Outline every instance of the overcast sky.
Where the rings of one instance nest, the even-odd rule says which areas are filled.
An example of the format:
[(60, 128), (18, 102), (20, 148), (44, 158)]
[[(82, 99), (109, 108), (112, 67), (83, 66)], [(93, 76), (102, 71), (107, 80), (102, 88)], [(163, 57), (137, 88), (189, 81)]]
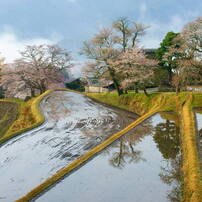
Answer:
[(78, 62), (83, 60), (78, 53), (83, 41), (88, 40), (101, 28), (109, 25), (118, 18), (124, 16), (128, 17), (132, 20), (151, 26), (151, 28), (147, 31), (147, 35), (142, 39), (141, 44), (146, 48), (157, 48), (162, 39), (168, 31), (179, 32), (186, 23), (193, 20), (202, 15), (202, 0), (0, 0), (0, 51), (2, 56), (5, 57), (7, 62), (11, 62), (15, 58), (19, 57), (18, 50), (22, 50), (26, 44), (57, 43), (64, 48), (72, 52), (72, 54)]

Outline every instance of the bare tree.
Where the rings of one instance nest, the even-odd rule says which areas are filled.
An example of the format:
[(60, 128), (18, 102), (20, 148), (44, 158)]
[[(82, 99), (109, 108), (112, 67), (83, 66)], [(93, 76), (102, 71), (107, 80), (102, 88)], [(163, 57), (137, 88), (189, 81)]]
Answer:
[(125, 52), (127, 48), (135, 47), (136, 46), (140, 36), (142, 36), (146, 33), (146, 29), (150, 28), (149, 27), (139, 23), (133, 22), (132, 22), (126, 17), (122, 17), (113, 23), (113, 26), (116, 31), (116, 36), (117, 42), (119, 42), (121, 44), (123, 52)]

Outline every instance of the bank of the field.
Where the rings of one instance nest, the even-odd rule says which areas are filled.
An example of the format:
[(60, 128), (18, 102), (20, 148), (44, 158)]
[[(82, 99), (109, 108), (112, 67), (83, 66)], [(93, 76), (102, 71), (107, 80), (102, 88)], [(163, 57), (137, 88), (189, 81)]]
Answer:
[(3, 136), (12, 124), (18, 117), (19, 113), (19, 104), (17, 102), (13, 102), (5, 101), (0, 100), (0, 138), (3, 137)]
[(179, 106), (184, 102), (186, 101), (186, 92), (185, 94), (184, 92), (177, 95), (174, 93), (152, 93), (147, 96), (143, 93), (132, 93), (124, 94), (120, 96), (119, 97), (117, 93), (84, 93), (88, 96), (100, 102), (106, 103), (117, 107), (131, 111), (140, 115), (142, 115), (148, 112), (158, 101), (161, 97), (163, 97), (165, 101), (164, 105), (161, 105), (161, 111), (178, 111)]
[(7, 101), (15, 103), (18, 103), (18, 117), (11, 125), (5, 134), (4, 133), (0, 139), (0, 144), (2, 144), (9, 140), (10, 139), (20, 134), (30, 130), (36, 127), (42, 125), (45, 120), (44, 116), (41, 114), (40, 109), (40, 103), (42, 99), (50, 93), (54, 91), (53, 90), (49, 90), (37, 97), (33, 98), (27, 102), (21, 101), (18, 99), (10, 99), (0, 100), (3, 102)]
[(182, 169), (183, 173), (183, 183), (184, 187), (183, 192), (183, 197), (182, 201), (187, 202), (185, 201), (196, 202), (201, 202), (202, 200), (202, 177), (200, 160), (199, 153), (197, 145), (197, 141), (196, 132), (197, 132), (195, 118), (193, 110), (193, 107), (200, 106), (201, 99), (201, 94), (195, 94), (195, 96), (194, 96), (190, 94), (187, 98), (187, 99), (186, 103), (182, 106), (181, 115), (181, 120), (182, 138), (181, 136), (182, 141), (183, 161), (183, 165)]

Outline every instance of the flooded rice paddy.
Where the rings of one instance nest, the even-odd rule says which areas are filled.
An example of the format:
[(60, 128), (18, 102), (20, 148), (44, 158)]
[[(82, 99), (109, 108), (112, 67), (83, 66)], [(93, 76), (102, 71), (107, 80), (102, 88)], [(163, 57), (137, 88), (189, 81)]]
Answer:
[(202, 110), (197, 110), (195, 111), (196, 113), (197, 126), (198, 130), (198, 139), (199, 137), (198, 141), (199, 139), (198, 144), (200, 156), (201, 164), (202, 166)]
[(0, 147), (0, 201), (5, 202), (10, 202), (15, 200), (22, 196), (46, 179), (54, 174), (60, 169), (103, 141), (111, 135), (122, 129), (132, 122), (138, 117), (135, 114), (121, 110), (115, 109), (95, 102), (83, 95), (71, 92), (56, 91), (52, 93), (43, 100), (41, 104), (41, 109), (46, 118), (46, 122), (41, 126), (31, 131), (25, 133), (9, 141)]
[(45, 193), (35, 200), (38, 202), (53, 202), (57, 201), (64, 202), (81, 202), (85, 201), (92, 202), (151, 202), (157, 201), (159, 202), (172, 201), (179, 201), (180, 195), (180, 181), (181, 177), (180, 172), (181, 156), (178, 120), (174, 113), (161, 113), (152, 117), (134, 129), (132, 133), (128, 133), (99, 154), (80, 168), (59, 182)]

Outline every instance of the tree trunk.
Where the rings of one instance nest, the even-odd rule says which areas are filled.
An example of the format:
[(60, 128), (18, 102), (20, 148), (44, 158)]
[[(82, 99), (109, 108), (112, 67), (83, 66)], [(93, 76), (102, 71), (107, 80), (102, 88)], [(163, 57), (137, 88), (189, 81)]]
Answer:
[(127, 51), (126, 50), (126, 45), (127, 47), (126, 40), (126, 35), (124, 30), (123, 35), (123, 52)]
[(45, 82), (47, 81), (43, 80), (41, 82), (40, 90), (40, 94), (44, 93), (46, 91), (46, 87)]
[(31, 97), (35, 97), (35, 90), (31, 88)]
[(139, 90), (136, 86), (135, 91), (135, 93), (139, 93)]
[(116, 79), (114, 71), (109, 67), (108, 68), (109, 72), (112, 79), (115, 87), (117, 91), (119, 96), (123, 94), (123, 91), (120, 87), (118, 80)]
[(135, 35), (132, 40), (132, 46), (134, 49), (135, 45), (135, 42), (137, 37), (137, 33), (135, 33)]
[(172, 68), (169, 68), (168, 71), (168, 76), (169, 84), (172, 85), (172, 77), (173, 73), (172, 72)]
[(146, 96), (148, 97), (149, 95), (146, 90), (146, 88), (143, 89), (143, 90)]
[(112, 78), (112, 79), (114, 83), (114, 85), (117, 91), (119, 96), (123, 94), (123, 91), (120, 87), (118, 81), (114, 78)]
[(178, 85), (176, 88), (176, 94), (178, 95), (180, 91), (180, 89)]
[(43, 89), (42, 88), (38, 89), (40, 90), (40, 94), (44, 93), (43, 92)]

